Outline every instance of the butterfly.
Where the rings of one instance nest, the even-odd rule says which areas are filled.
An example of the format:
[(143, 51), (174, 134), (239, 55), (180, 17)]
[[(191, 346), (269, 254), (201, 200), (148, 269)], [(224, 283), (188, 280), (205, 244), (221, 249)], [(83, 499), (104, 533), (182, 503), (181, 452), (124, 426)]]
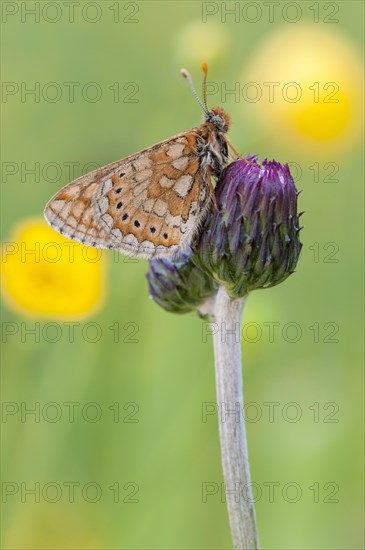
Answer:
[(206, 97), (207, 63), (201, 63), (204, 72), (203, 103), (199, 98), (188, 71), (182, 68), (181, 73), (187, 80), (195, 98), (199, 103), (204, 113), (204, 120), (200, 125), (134, 154), (93, 171), (75, 180), (64, 187), (47, 203), (44, 214), (47, 221), (55, 230), (68, 238), (92, 247), (115, 249), (127, 255), (145, 257), (175, 256), (189, 244), (213, 205), (217, 208), (211, 177), (218, 178), (229, 160), (228, 146), (238, 155), (226, 136), (231, 124), (229, 115), (220, 107), (208, 110)]

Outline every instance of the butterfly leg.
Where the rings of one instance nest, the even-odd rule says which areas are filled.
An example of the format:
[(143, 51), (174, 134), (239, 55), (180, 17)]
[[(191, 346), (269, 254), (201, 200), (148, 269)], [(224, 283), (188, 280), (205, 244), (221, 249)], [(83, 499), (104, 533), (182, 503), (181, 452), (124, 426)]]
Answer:
[(241, 156), (234, 147), (230, 141), (229, 141), (227, 137), (226, 140), (228, 146), (234, 154), (235, 156), (236, 154), (236, 158), (238, 158), (248, 163), (250, 162), (248, 161)]
[(226, 138), (227, 145), (236, 156), (237, 157), (235, 160), (239, 159), (243, 161), (248, 164), (256, 164), (256, 162), (253, 162), (248, 160), (241, 156), (233, 146), (230, 141)]
[(218, 206), (216, 200), (215, 192), (211, 179), (210, 168), (208, 165), (207, 170), (207, 176), (212, 198), (215, 211), (218, 212)]

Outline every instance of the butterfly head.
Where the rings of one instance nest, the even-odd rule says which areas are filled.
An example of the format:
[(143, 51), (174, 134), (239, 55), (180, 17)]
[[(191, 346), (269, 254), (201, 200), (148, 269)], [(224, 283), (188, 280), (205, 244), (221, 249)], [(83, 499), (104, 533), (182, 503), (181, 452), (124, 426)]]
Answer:
[(231, 118), (229, 114), (223, 109), (219, 107), (215, 107), (206, 113), (205, 120), (210, 123), (214, 125), (220, 132), (224, 133), (228, 132), (231, 125)]

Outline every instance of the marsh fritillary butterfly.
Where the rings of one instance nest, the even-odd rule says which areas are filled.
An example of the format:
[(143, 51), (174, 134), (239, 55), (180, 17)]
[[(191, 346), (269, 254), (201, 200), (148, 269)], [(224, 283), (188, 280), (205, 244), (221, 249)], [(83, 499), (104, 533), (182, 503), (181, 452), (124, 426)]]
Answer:
[(237, 154), (226, 137), (230, 124), (230, 116), (221, 108), (207, 109), (206, 93), (207, 65), (203, 62), (204, 80), (203, 102), (199, 99), (189, 74), (184, 68), (181, 73), (187, 79), (195, 97), (204, 111), (205, 119), (200, 125), (132, 155), (91, 172), (66, 185), (46, 205), (45, 218), (54, 229), (68, 238), (89, 246), (116, 249), (125, 254), (150, 258), (154, 257), (174, 255), (188, 245), (207, 214), (212, 202), (216, 206), (214, 191), (210, 177), (219, 178), (221, 172), (228, 162), (228, 145)]

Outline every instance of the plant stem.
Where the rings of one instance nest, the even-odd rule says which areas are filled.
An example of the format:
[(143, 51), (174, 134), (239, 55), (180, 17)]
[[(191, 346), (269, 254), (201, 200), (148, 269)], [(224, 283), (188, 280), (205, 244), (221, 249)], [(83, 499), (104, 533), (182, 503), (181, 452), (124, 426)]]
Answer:
[(232, 300), (223, 286), (218, 290), (214, 309), (216, 328), (214, 336), (214, 343), (217, 402), (219, 409), (219, 428), (222, 462), (228, 511), (234, 550), (259, 550), (259, 545), (251, 486), (245, 425), (243, 414), (243, 403), (240, 338), (242, 317), (246, 298)]

